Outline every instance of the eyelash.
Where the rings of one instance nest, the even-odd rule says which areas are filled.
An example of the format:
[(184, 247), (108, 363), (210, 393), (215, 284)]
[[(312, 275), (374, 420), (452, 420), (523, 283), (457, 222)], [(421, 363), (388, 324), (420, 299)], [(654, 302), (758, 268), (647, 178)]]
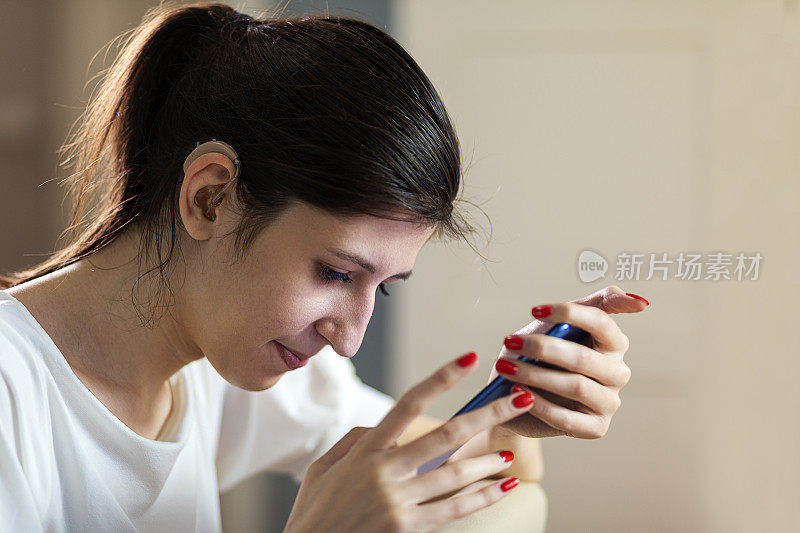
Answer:
[[(326, 282), (339, 281), (346, 283), (351, 283), (352, 279), (348, 274), (339, 272), (332, 269), (323, 264), (320, 264), (320, 269), (319, 274), (321, 279)], [(386, 289), (384, 283), (380, 283), (378, 287), (383, 295), (389, 296), (389, 293)]]

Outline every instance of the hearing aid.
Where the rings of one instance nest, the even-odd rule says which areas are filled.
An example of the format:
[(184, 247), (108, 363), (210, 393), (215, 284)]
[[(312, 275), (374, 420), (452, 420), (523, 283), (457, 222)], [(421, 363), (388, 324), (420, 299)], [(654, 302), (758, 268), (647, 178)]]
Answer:
[(233, 177), (225, 184), (205, 187), (195, 195), (194, 204), (203, 209), (203, 215), (212, 222), (217, 218), (214, 209), (219, 206), (225, 193), (231, 188), (233, 183), (237, 180), (241, 172), (241, 162), (236, 152), (231, 146), (224, 142), (213, 139), (214, 140), (203, 143), (198, 142), (196, 147), (187, 157), (183, 165), (184, 174), (186, 173), (190, 165), (199, 157), (208, 153), (221, 153), (230, 159), (235, 167), (235, 172)]

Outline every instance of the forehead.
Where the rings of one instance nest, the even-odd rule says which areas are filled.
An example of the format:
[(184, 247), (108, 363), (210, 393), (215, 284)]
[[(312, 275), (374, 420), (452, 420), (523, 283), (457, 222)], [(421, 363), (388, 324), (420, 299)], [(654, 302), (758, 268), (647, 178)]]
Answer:
[(302, 220), (308, 229), (318, 234), (336, 234), (344, 238), (357, 237), (365, 238), (374, 235), (397, 238), (419, 237), (423, 235), (428, 236), (433, 232), (434, 225), (384, 218), (368, 215), (343, 216), (334, 214), (307, 204), (296, 204), (291, 207), (292, 211), (289, 215), (297, 220)]
[(395, 220), (367, 215), (350, 216), (346, 217), (333, 214), (305, 203), (294, 203), (288, 207), (272, 227), (284, 237), (295, 239), (298, 246), (316, 249), (332, 247), (367, 257), (377, 263), (392, 263), (409, 261), (407, 255), (412, 255), (411, 263), (419, 250), (432, 235), (435, 229), (435, 225)]

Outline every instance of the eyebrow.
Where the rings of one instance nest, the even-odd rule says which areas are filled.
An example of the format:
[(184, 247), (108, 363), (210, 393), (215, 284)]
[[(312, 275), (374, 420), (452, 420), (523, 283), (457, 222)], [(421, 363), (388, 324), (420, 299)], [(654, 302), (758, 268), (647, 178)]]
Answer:
[[(367, 271), (374, 274), (376, 271), (376, 267), (363, 258), (355, 254), (349, 253), (339, 249), (333, 248), (328, 248), (327, 251), (340, 258), (358, 265)], [(412, 270), (390, 276), (390, 279), (407, 280), (412, 274)]]

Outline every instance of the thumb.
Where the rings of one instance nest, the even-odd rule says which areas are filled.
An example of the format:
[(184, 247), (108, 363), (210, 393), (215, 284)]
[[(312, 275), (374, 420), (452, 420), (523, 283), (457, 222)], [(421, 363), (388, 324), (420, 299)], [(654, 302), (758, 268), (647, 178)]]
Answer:
[(615, 285), (611, 285), (580, 299), (573, 300), (574, 303), (596, 307), (610, 314), (617, 313), (634, 313), (643, 311), (650, 303), (640, 297), (636, 297), (625, 293), (622, 289)]

